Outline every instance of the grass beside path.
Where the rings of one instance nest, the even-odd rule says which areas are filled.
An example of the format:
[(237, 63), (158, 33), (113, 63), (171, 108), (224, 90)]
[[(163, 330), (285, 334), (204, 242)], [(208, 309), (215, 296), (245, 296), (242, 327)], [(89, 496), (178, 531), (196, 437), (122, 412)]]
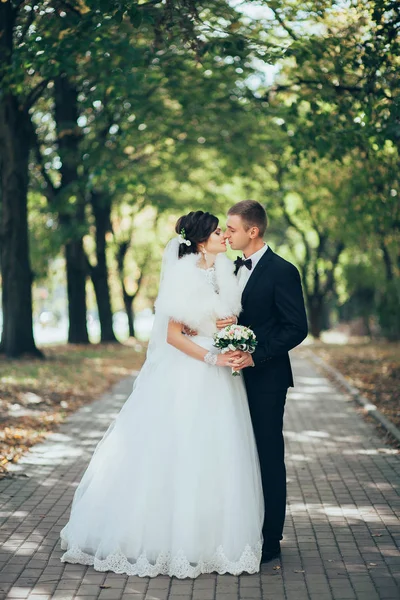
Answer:
[(9, 463), (16, 462), (30, 447), (43, 439), (48, 432), (54, 431), (69, 413), (94, 400), (120, 379), (140, 370), (144, 361), (146, 348), (142, 345), (128, 343), (121, 345), (62, 345), (44, 348), (46, 360), (26, 359), (15, 361), (0, 359), (0, 477), (6, 474)]
[(364, 341), (360, 343), (332, 344), (313, 344), (309, 347), (329, 364), (335, 368), (372, 403), (393, 423), (400, 429), (400, 342), (386, 342)]

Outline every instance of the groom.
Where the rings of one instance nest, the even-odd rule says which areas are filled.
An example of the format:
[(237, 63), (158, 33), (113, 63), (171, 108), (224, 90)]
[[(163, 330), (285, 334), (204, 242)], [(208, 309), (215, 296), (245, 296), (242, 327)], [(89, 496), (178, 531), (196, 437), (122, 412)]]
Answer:
[[(233, 205), (228, 212), (226, 237), (232, 249), (242, 251), (244, 257), (236, 260), (236, 271), (242, 290), (242, 311), (239, 317), (239, 324), (250, 327), (256, 335), (258, 342), (255, 352), (251, 354), (238, 351), (234, 353), (237, 369), (243, 369), (250, 411), (259, 455), (265, 506), (265, 517), (263, 529), (264, 542), (261, 562), (266, 562), (280, 555), (280, 548), (286, 508), (286, 473), (284, 460), (283, 419), (287, 389), (294, 385), (288, 352), (304, 340), (308, 330), (300, 277), (296, 267), (273, 252), (263, 240), (267, 225), (267, 215), (261, 204), (251, 200), (246, 200)], [(218, 321), (217, 326), (222, 329), (228, 321)]]

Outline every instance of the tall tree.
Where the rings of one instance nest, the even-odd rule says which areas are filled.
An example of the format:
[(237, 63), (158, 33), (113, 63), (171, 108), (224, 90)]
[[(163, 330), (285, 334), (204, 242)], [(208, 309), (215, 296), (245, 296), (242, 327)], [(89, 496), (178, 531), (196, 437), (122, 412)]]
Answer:
[(96, 191), (94, 188), (90, 193), (90, 202), (95, 223), (95, 245), (96, 265), (92, 264), (89, 258), (87, 258), (88, 269), (93, 285), (95, 292), (100, 324), (101, 335), (100, 342), (117, 342), (113, 329), (113, 320), (109, 285), (108, 280), (109, 274), (107, 265), (106, 248), (106, 241), (107, 233), (112, 232), (111, 219), (111, 197), (102, 192)]
[[(99, 41), (104, 40), (103, 31), (110, 37), (118, 35), (118, 25), (126, 19), (146, 31), (151, 24), (158, 43), (164, 39), (170, 25), (175, 21), (174, 28), (190, 46), (190, 38), (196, 47), (193, 23), (197, 14), (195, 3), (189, 0), (182, 0), (178, 7), (174, 2), (154, 3), (80, 0), (50, 4), (45, 0), (37, 2), (33, 5), (14, 0), (0, 2), (0, 83), (2, 87), (0, 102), (0, 161), (1, 189), (1, 258), (3, 297), (3, 327), (2, 349), (6, 354), (14, 356), (27, 352), (37, 352), (32, 335), (31, 270), (29, 262), (27, 223), (28, 159), (34, 137), (29, 112), (51, 83), (60, 78), (79, 57), (88, 59)], [(74, 296), (71, 305), (82, 305), (77, 311), (77, 326), (70, 336), (75, 341), (85, 341), (85, 332), (82, 288), (81, 247), (72, 240), (67, 255), (74, 266), (73, 271), (80, 282), (76, 287), (69, 285), (69, 294)], [(72, 28), (64, 27), (73, 17), (76, 22)], [(82, 207), (78, 207), (76, 218), (80, 221)], [(88, 45), (92, 45), (89, 55), (85, 54)], [(70, 28), (75, 35), (70, 36)]]
[[(244, 162), (236, 138), (243, 139), (248, 130), (248, 117), (243, 121), (246, 112), (240, 88), (245, 77), (254, 70), (247, 60), (249, 52), (241, 37), (213, 36), (207, 47), (196, 38), (197, 32), (191, 30), (190, 10), (185, 18), (189, 26), (165, 32), (168, 19), (177, 19), (170, 6), (165, 13), (156, 7), (152, 13), (153, 23), (145, 21), (150, 15), (143, 13), (144, 25), (136, 31), (133, 22), (124, 17), (118, 27), (101, 19), (100, 41), (91, 42), (89, 16), (79, 17), (73, 10), (67, 13), (58, 36), (64, 52), (69, 56), (69, 62), (63, 63), (64, 73), (56, 78), (53, 90), (57, 138), (51, 135), (51, 127), (38, 127), (38, 159), (46, 185), (45, 191), (56, 205), (67, 239), (67, 273), (74, 274), (75, 290), (80, 292), (75, 299), (69, 286), (70, 320), (76, 325), (76, 335), (70, 337), (70, 341), (86, 341), (83, 319), (84, 309), (84, 281), (82, 236), (85, 232), (85, 199), (95, 189), (95, 195), (108, 200), (118, 198), (118, 190), (134, 178), (143, 184), (148, 178), (147, 163), (153, 172), (173, 168), (171, 157), (178, 154), (186, 158), (188, 172), (199, 147), (214, 147), (227, 154), (226, 170), (231, 169), (229, 159), (243, 168)], [(109, 310), (99, 306), (103, 340), (110, 337)], [(75, 48), (77, 33), (88, 30), (89, 34), (84, 54), (80, 47)], [(96, 232), (96, 247), (105, 246), (105, 227)], [(60, 164), (58, 182), (53, 168), (45, 166), (51, 158)], [(226, 16), (233, 20), (237, 18), (233, 10), (221, 1)], [(100, 261), (94, 270), (87, 261), (92, 279), (99, 274)], [(208, 10), (206, 15), (209, 20), (221, 18)], [(96, 224), (100, 214), (91, 204)], [(103, 290), (103, 304), (110, 295)], [(104, 272), (100, 280), (107, 285)], [(92, 283), (98, 289), (98, 279)], [(192, 43), (185, 43), (188, 35)]]
[(83, 245), (83, 235), (85, 231), (85, 202), (84, 191), (79, 184), (79, 171), (80, 159), (79, 144), (81, 133), (77, 123), (79, 117), (77, 89), (64, 72), (54, 80), (54, 92), (55, 118), (59, 158), (61, 162), (60, 174), (61, 178), (57, 193), (52, 195), (53, 200), (57, 205), (60, 224), (66, 234), (65, 253), (67, 280), (69, 327), (68, 339), (69, 343), (89, 343), (86, 319), (86, 282), (87, 272), (85, 256)]
[[(400, 271), (398, 267), (398, 248), (400, 244), (400, 225), (398, 195), (400, 191), (398, 179), (400, 94), (398, 72), (400, 65), (398, 32), (400, 17), (396, 2), (381, 0), (355, 0), (350, 3), (323, 0), (315, 3), (277, 0), (269, 4), (280, 39), (288, 47), (272, 86), (258, 90), (258, 97), (270, 115), (274, 114), (282, 131), (288, 138), (282, 142), (285, 148), (289, 144), (297, 158), (304, 166), (311, 151), (328, 163), (328, 169), (340, 178), (344, 172), (348, 197), (339, 194), (333, 206), (337, 218), (344, 214), (352, 224), (351, 235), (346, 237), (346, 243), (356, 254), (361, 251), (370, 252), (386, 274), (386, 284), (377, 278), (376, 310), (382, 323), (386, 319), (392, 322), (392, 328), (400, 332), (393, 308), (400, 300)], [(338, 232), (330, 231), (327, 242), (330, 248), (343, 241), (343, 230)]]
[(0, 169), (1, 191), (0, 253), (2, 288), (3, 327), (0, 350), (10, 357), (16, 357), (24, 353), (41, 354), (36, 347), (33, 337), (32, 308), (32, 274), (29, 255), (27, 216), (28, 167), (30, 146), (33, 134), (29, 112), (44, 84), (43, 80), (25, 94), (21, 89), (21, 84), (13, 78), (15, 35), (19, 14), (22, 9), (21, 3), (10, 2), (0, 3), (0, 84), (2, 91), (0, 98)]

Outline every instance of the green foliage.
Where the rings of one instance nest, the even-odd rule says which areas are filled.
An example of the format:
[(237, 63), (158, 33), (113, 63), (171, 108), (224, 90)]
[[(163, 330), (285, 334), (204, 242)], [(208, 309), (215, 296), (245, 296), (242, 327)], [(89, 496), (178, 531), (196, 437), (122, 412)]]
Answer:
[(35, 281), (46, 279), (50, 260), (54, 258), (58, 255), (60, 247), (60, 241), (57, 235), (57, 218), (55, 214), (50, 211), (45, 197), (33, 191), (29, 196), (29, 202), (28, 206), (29, 212), (30, 256)]
[(383, 335), (390, 340), (398, 340), (400, 336), (400, 313), (399, 309), (400, 299), (400, 289), (399, 280), (388, 282), (384, 289), (381, 289), (378, 298), (377, 307), (377, 311), (379, 322)]
[[(236, 2), (187, 0), (159, 2), (83, 0), (51, 4), (44, 0), (31, 5), (11, 3), (16, 17), (13, 52), (0, 64), (1, 89), (11, 91), (26, 110), (30, 107), (35, 133), (31, 169), (30, 223), (32, 260), (38, 277), (44, 278), (48, 261), (68, 239), (85, 236), (85, 247), (93, 264), (96, 230), (89, 200), (92, 191), (102, 195), (112, 206), (107, 251), (114, 308), (123, 306), (114, 259), (117, 244), (129, 241), (126, 266), (126, 287), (132, 295), (143, 274), (138, 306), (144, 306), (155, 297), (162, 248), (172, 234), (176, 217), (191, 209), (213, 210), (222, 220), (230, 204), (250, 196), (266, 206), (270, 219), (269, 240), (300, 267), (310, 311), (327, 304), (353, 302), (360, 314), (377, 315), (384, 332), (397, 331), (393, 311), (400, 272), (398, 257), (400, 221), (399, 186), (399, 15), (394, 0), (353, 0), (347, 3), (324, 0), (309, 2), (287, 0)], [(77, 122), (64, 122), (61, 131), (56, 129), (56, 86), (62, 78), (76, 96)], [(69, 162), (77, 167), (73, 181), (63, 186), (63, 175)], [(59, 143), (71, 139), (70, 150)]]
[[(395, 3), (381, 0), (342, 2), (293, 2), (282, 0), (269, 4), (287, 49), (274, 82), (256, 94), (264, 108), (281, 130), (280, 142), (286, 151), (279, 159), (282, 176), (275, 197), (280, 204), (289, 227), (286, 242), (298, 256), (307, 296), (312, 297), (319, 288), (325, 302), (329, 298), (327, 282), (333, 299), (337, 294), (357, 297), (360, 312), (379, 314), (379, 319), (386, 332), (391, 328), (384, 322), (386, 317), (393, 323), (393, 308), (396, 302), (396, 289), (400, 274), (398, 248), (400, 243), (399, 166), (399, 41), (398, 31), (400, 16)], [(356, 265), (365, 255), (374, 265), (371, 288), (360, 283), (356, 288), (342, 264), (344, 248)], [(333, 260), (342, 246), (337, 266), (332, 272)]]

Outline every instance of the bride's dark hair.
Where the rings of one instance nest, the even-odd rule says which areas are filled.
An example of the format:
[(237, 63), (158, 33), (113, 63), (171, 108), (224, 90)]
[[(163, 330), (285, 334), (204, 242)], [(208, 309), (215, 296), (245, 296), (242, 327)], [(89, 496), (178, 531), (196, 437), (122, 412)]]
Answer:
[(198, 244), (206, 241), (213, 232), (217, 229), (219, 221), (218, 218), (210, 213), (201, 211), (193, 211), (185, 215), (181, 216), (176, 223), (175, 230), (178, 235), (181, 234), (182, 229), (184, 229), (184, 238), (190, 241), (192, 245), (188, 245), (181, 243), (179, 247), (179, 258), (188, 254), (193, 254), (198, 252)]

